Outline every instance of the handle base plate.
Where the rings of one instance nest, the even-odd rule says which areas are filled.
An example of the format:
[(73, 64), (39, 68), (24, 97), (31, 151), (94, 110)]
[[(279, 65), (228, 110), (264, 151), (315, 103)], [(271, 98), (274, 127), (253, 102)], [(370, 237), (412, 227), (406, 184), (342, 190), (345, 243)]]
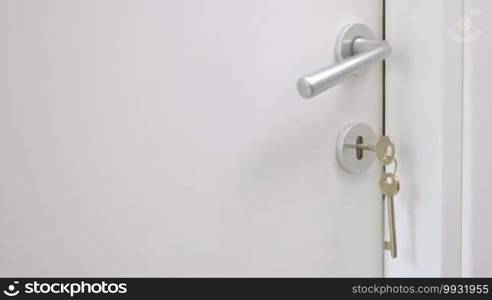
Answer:
[(353, 146), (357, 144), (358, 137), (362, 137), (364, 144), (376, 144), (376, 136), (373, 130), (367, 124), (360, 122), (356, 123), (352, 123), (343, 128), (339, 133), (337, 138), (336, 149), (337, 161), (342, 169), (350, 173), (360, 173), (366, 171), (372, 164), (375, 159), (375, 153), (368, 151), (364, 151), (363, 157), (359, 160), (357, 153), (357, 149)]
[(353, 43), (355, 39), (360, 38), (368, 40), (376, 40), (375, 36), (369, 27), (364, 24), (360, 23), (351, 23), (346, 26), (342, 29), (338, 35), (335, 47), (335, 57), (338, 63), (354, 55), (353, 48)]

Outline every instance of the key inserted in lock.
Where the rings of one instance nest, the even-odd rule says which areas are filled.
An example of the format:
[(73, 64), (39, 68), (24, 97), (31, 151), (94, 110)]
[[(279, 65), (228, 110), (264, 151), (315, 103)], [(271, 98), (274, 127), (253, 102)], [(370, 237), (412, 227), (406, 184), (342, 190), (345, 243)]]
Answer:
[(337, 146), (336, 153), (338, 162), (341, 168), (350, 173), (359, 173), (368, 169), (374, 161), (375, 157), (374, 153), (369, 153), (364, 150), (375, 150), (375, 148), (370, 146), (376, 144), (376, 135), (370, 127), (364, 123), (352, 123), (343, 128), (340, 132), (337, 138)]
[[(399, 191), (400, 187), (399, 179), (396, 175), (397, 167), (397, 161), (395, 157), (395, 146), (391, 138), (387, 136), (381, 136), (375, 144), (375, 136), (370, 127), (363, 123), (352, 123), (344, 128), (340, 133), (337, 139), (337, 158), (340, 165), (344, 170), (353, 173), (358, 173), (367, 169), (376, 156), (384, 169), (384, 173), (380, 176), (379, 186), (386, 199), (387, 209), (387, 217), (389, 236), (388, 240), (383, 242), (384, 249), (389, 251), (392, 258), (396, 258), (397, 254), (396, 236), (394, 198)], [(388, 166), (393, 166), (392, 171), (388, 171)]]

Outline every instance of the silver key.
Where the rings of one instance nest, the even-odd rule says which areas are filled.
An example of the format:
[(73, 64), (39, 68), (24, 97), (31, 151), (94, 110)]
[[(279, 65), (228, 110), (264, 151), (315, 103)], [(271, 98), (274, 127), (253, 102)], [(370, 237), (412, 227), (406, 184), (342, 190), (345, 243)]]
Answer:
[(379, 182), (380, 188), (383, 194), (389, 197), (392, 197), (398, 194), (400, 187), (399, 179), (394, 173), (386, 172), (387, 173), (383, 173), (381, 177)]
[(382, 136), (378, 141), (376, 145), (366, 144), (362, 143), (350, 144), (343, 145), (346, 147), (351, 147), (356, 148), (356, 155), (358, 159), (362, 159), (363, 155), (363, 151), (370, 151), (375, 152), (378, 159), (385, 167), (395, 161), (395, 146), (392, 140), (389, 136)]
[(396, 234), (395, 220), (394, 209), (394, 197), (399, 191), (400, 187), (398, 178), (395, 174), (391, 173), (384, 173), (380, 179), (380, 186), (381, 190), (386, 197), (387, 201), (387, 206), (388, 210), (387, 213), (388, 217), (389, 233), (389, 241), (384, 241), (384, 248), (390, 251), (391, 257), (395, 258), (397, 257)]
[(378, 158), (381, 163), (385, 166), (390, 164), (394, 161), (395, 157), (395, 145), (392, 140), (389, 136), (382, 136), (378, 141), (375, 148), (377, 158)]

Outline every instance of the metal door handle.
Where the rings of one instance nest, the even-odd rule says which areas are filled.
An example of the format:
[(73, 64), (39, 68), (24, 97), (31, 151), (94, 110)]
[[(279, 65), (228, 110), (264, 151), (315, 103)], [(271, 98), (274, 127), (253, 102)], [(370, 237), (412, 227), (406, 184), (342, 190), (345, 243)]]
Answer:
[(339, 34), (336, 45), (335, 52), (337, 63), (305, 76), (298, 80), (297, 84), (297, 88), (300, 95), (305, 98), (311, 98), (334, 86), (344, 79), (356, 73), (365, 67), (383, 60), (391, 55), (391, 47), (388, 42), (384, 41), (376, 40), (372, 32), (366, 25), (358, 23), (347, 25)]

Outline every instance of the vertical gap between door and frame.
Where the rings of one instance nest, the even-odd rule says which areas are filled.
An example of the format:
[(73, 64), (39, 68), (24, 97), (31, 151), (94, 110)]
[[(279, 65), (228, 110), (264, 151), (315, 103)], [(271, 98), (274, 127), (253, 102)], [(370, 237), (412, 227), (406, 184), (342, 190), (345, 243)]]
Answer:
[[(383, 59), (382, 66), (382, 135), (386, 135), (386, 63)], [(386, 278), (385, 269), (385, 251), (384, 247), (385, 233), (385, 221), (386, 223), (385, 214), (385, 209), (384, 196), (381, 196), (382, 204), (381, 209), (382, 221), (381, 225), (382, 235), (381, 248), (382, 246), (381, 257), (382, 255), (381, 262), (382, 260), (381, 269), (381, 276)], [(382, 39), (386, 41), (386, 0), (382, 0)], [(386, 170), (383, 166), (383, 172)]]

